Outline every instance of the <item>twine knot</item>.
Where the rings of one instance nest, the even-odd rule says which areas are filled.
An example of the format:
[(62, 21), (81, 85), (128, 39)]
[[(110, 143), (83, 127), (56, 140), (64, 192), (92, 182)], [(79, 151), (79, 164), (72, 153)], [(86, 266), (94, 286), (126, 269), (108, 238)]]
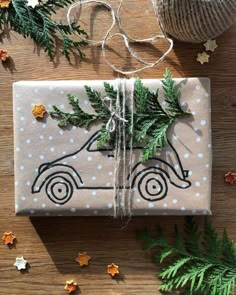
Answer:
[[(110, 133), (114, 132), (116, 129), (116, 119), (117, 119), (126, 123), (129, 121), (124, 118), (123, 118), (114, 110), (112, 102), (112, 98), (111, 98), (107, 96), (105, 97), (104, 97), (102, 101), (104, 105), (110, 113), (110, 117), (106, 125), (106, 130)], [(106, 100), (109, 104), (108, 106), (106, 102)]]

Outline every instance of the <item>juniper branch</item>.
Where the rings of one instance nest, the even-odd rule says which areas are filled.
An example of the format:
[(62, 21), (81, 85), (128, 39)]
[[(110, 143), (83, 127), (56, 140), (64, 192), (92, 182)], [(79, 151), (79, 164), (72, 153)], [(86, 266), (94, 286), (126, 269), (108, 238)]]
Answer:
[(3, 30), (4, 26), (7, 26), (25, 37), (29, 37), (33, 40), (48, 53), (49, 57), (53, 60), (57, 46), (63, 55), (70, 61), (70, 56), (74, 49), (78, 52), (81, 57), (85, 56), (81, 50), (82, 45), (87, 43), (83, 41), (74, 41), (71, 37), (73, 31), (82, 36), (87, 36), (86, 32), (78, 25), (72, 22), (72, 31), (69, 25), (64, 25), (55, 21), (51, 17), (52, 14), (56, 14), (56, 8), (64, 8), (73, 2), (70, 0), (63, 0), (61, 1), (57, 0), (53, 1), (51, 0), (44, 3), (40, 2), (34, 9), (26, 4), (29, 2), (26, 0), (13, 0), (7, 9), (0, 9), (0, 30)]
[[(174, 245), (169, 245), (160, 230), (154, 238), (146, 229), (143, 234), (139, 232), (137, 236), (145, 241), (145, 249), (152, 249), (157, 246), (158, 252), (155, 256), (155, 262), (160, 263), (165, 262), (165, 266), (163, 267), (159, 276), (162, 280), (160, 291), (172, 292), (184, 288), (181, 294), (186, 294), (190, 295), (194, 294), (213, 295), (226, 295), (235, 294), (236, 274), (236, 244), (229, 239), (225, 229), (222, 239), (218, 237), (210, 222), (206, 219), (203, 234), (199, 232), (198, 227), (193, 218), (185, 218), (185, 236), (179, 232), (177, 228), (175, 230), (175, 241)], [(215, 241), (216, 251), (211, 247), (212, 253), (210, 255), (210, 247), (214, 245)], [(201, 243), (202, 237), (204, 237), (204, 244)]]

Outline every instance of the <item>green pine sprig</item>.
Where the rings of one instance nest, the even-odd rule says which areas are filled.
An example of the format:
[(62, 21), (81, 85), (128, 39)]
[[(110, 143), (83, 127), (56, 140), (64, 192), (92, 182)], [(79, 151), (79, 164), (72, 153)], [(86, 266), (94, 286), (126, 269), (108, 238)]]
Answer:
[(97, 120), (99, 118), (95, 115), (89, 114), (83, 111), (79, 105), (79, 99), (74, 96), (70, 94), (67, 95), (67, 96), (69, 103), (72, 107), (72, 112), (68, 113), (64, 112), (57, 107), (53, 105), (53, 111), (50, 112), (50, 115), (55, 118), (58, 119), (58, 126), (61, 127), (65, 127), (70, 124), (74, 126), (88, 129), (90, 125), (91, 124)]
[[(128, 122), (125, 124), (126, 132), (126, 138), (121, 138), (121, 142), (126, 139), (128, 145), (132, 135), (133, 137), (133, 143), (137, 145), (143, 144), (143, 161), (146, 161), (154, 156), (158, 149), (164, 148), (168, 143), (168, 130), (178, 117), (187, 115), (188, 113), (183, 111), (179, 104), (180, 92), (179, 87), (176, 86), (169, 71), (167, 69), (164, 76), (163, 87), (167, 107), (164, 109), (159, 101), (159, 88), (154, 93), (145, 87), (140, 79), (135, 80), (134, 95), (134, 99), (133, 130), (131, 130), (131, 111), (129, 106), (126, 102), (125, 109), (125, 114), (121, 113), (121, 117), (125, 117)], [(98, 147), (101, 148), (109, 143), (112, 146), (114, 146), (116, 133), (110, 134), (106, 129), (106, 125), (112, 115), (108, 108), (104, 106), (102, 94), (88, 86), (85, 86), (86, 93), (95, 112), (95, 115), (85, 114), (78, 105), (80, 101), (72, 96), (67, 97), (73, 107), (71, 102), (74, 98), (74, 105), (73, 112), (65, 113), (57, 107), (53, 106), (53, 112), (50, 113), (59, 120), (59, 126), (62, 127), (71, 124), (80, 127), (88, 127), (99, 120), (102, 122), (100, 137), (98, 141)], [(116, 110), (117, 96), (117, 92), (111, 84), (104, 82), (104, 88), (106, 95), (111, 99), (113, 109)], [(122, 103), (122, 93), (120, 93), (120, 109), (123, 110)], [(122, 123), (120, 128), (124, 128)]]
[[(67, 100), (68, 98), (69, 103), (72, 107), (72, 111), (68, 113), (63, 111), (55, 105), (53, 107), (53, 111), (49, 112), (52, 117), (58, 120), (58, 127), (65, 127), (69, 125), (72, 125), (77, 127), (84, 128), (88, 129), (92, 124), (96, 124), (100, 121), (102, 124), (100, 131), (100, 136), (97, 143), (97, 147), (101, 148), (112, 140), (114, 143), (114, 133), (112, 136), (106, 129), (106, 124), (111, 116), (109, 111), (102, 102), (102, 98), (100, 93), (94, 90), (90, 86), (85, 86), (86, 93), (93, 108), (96, 114), (89, 114), (82, 110), (79, 104), (79, 99), (74, 96), (70, 94), (67, 95)], [(104, 83), (105, 90), (111, 97), (111, 91), (114, 91), (113, 87), (108, 84), (109, 83)]]
[(165, 263), (159, 275), (162, 281), (160, 288), (161, 291), (172, 292), (180, 290), (181, 294), (192, 295), (192, 294), (215, 295), (233, 295), (236, 291), (236, 244), (229, 239), (226, 230), (220, 239), (208, 219), (205, 220), (203, 233), (200, 232), (198, 226), (192, 217), (186, 217), (185, 222), (184, 233), (180, 233), (177, 227), (175, 227), (175, 240), (172, 245), (166, 240), (160, 227), (158, 227), (155, 237), (151, 236), (147, 229), (143, 232), (138, 232), (137, 237), (145, 242), (144, 248), (147, 250), (157, 248), (157, 252), (154, 257), (155, 263)]
[(135, 83), (135, 90), (134, 94), (135, 100), (135, 105), (134, 124), (135, 128), (134, 137), (134, 142), (144, 141), (144, 146), (143, 161), (146, 161), (154, 156), (158, 148), (159, 149), (163, 149), (167, 145), (168, 141), (167, 133), (169, 128), (175, 121), (178, 117), (188, 115), (190, 114), (182, 110), (181, 106), (179, 104), (180, 94), (181, 96), (180, 88), (176, 84), (172, 77), (170, 70), (166, 69), (162, 83), (166, 106), (164, 110), (158, 99), (159, 93), (158, 88), (156, 92), (151, 92), (148, 88), (144, 86), (141, 80), (137, 79)]
[(184, 115), (189, 115), (190, 113), (183, 111), (179, 103), (179, 101), (181, 94), (181, 90), (180, 86), (176, 84), (176, 83), (173, 79), (171, 72), (167, 68), (164, 74), (164, 80), (162, 80), (162, 84), (164, 92), (165, 100), (167, 104), (166, 110), (171, 116), (176, 117)]
[(71, 54), (75, 50), (81, 57), (85, 56), (81, 50), (81, 46), (86, 44), (86, 42), (73, 40), (71, 36), (75, 32), (82, 36), (87, 36), (86, 32), (78, 25), (72, 22), (72, 31), (68, 24), (67, 26), (52, 19), (52, 15), (57, 13), (57, 8), (64, 8), (73, 3), (73, 0), (49, 0), (44, 3), (41, 0), (38, 5), (33, 8), (27, 5), (28, 1), (26, 0), (15, 0), (10, 3), (9, 8), (0, 9), (0, 32), (6, 28), (6, 27), (12, 29), (25, 37), (29, 37), (35, 41), (49, 56), (52, 60), (58, 47), (60, 51), (69, 61)]

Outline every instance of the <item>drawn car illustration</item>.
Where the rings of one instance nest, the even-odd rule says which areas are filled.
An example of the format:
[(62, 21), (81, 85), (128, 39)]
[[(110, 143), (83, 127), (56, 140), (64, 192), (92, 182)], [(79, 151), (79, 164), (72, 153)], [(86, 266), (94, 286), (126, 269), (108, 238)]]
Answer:
[[(99, 130), (88, 139), (85, 144), (74, 152), (56, 159), (50, 162), (44, 163), (39, 166), (37, 175), (34, 181), (31, 189), (33, 194), (39, 193), (44, 190), (48, 198), (53, 202), (61, 205), (67, 203), (71, 198), (75, 190), (93, 189), (97, 190), (101, 189), (110, 190), (114, 188), (112, 184), (108, 183), (106, 175), (110, 172), (115, 163), (114, 152), (112, 148), (97, 149), (97, 141), (99, 137)], [(120, 189), (131, 189), (140, 195), (144, 199), (152, 202), (160, 200), (167, 196), (169, 186), (174, 186), (181, 189), (186, 189), (192, 185), (188, 178), (189, 170), (184, 170), (179, 156), (172, 144), (168, 140), (170, 152), (168, 153), (173, 155), (171, 160), (156, 156), (144, 163), (140, 160), (142, 157), (142, 147), (133, 147), (134, 155), (131, 169), (126, 169), (127, 175), (121, 179), (125, 180), (125, 183), (120, 182)], [(94, 165), (92, 161), (88, 164), (83, 160), (92, 158), (101, 162), (102, 170), (94, 169)], [(90, 177), (96, 173), (99, 179), (99, 186), (94, 185), (96, 176)], [(125, 152), (129, 155), (129, 148)], [(81, 167), (82, 163), (87, 166)]]

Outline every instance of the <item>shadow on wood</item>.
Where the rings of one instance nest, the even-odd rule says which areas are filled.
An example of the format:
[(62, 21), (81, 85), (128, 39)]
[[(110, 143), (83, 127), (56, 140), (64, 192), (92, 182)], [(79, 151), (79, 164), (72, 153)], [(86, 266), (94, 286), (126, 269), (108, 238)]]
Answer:
[[(122, 279), (117, 280), (117, 283), (124, 283), (126, 275), (133, 274), (143, 274), (144, 269), (149, 269), (155, 273), (157, 268), (152, 262), (149, 251), (143, 251), (143, 246), (141, 242), (136, 240), (135, 229), (142, 229), (146, 226), (152, 231), (158, 223), (162, 225), (167, 236), (171, 236), (174, 231), (174, 224), (182, 224), (184, 218), (180, 216), (178, 217), (168, 217), (155, 216), (151, 217), (133, 217), (125, 228), (126, 221), (114, 219), (111, 217), (46, 217), (40, 218), (38, 217), (30, 218), (30, 220), (47, 250), (59, 272), (66, 274), (106, 274), (106, 269), (107, 265), (113, 262), (119, 265), (122, 275)], [(86, 251), (91, 258), (90, 262), (88, 267), (80, 267), (75, 260), (78, 254)]]

